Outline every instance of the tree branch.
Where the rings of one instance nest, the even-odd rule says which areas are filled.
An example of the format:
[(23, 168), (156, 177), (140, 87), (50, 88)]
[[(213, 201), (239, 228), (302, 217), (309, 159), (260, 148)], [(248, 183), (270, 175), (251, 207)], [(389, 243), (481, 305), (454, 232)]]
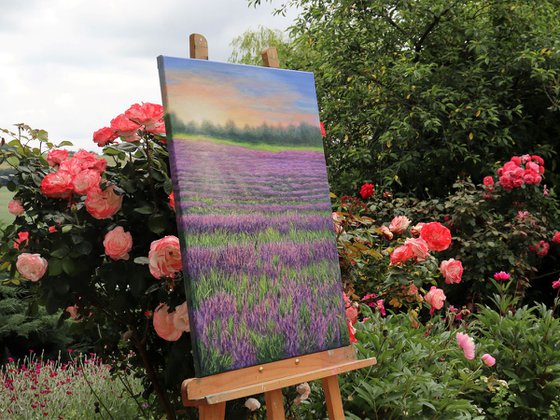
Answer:
[(419, 59), (419, 54), (423, 47), (424, 42), (428, 36), (440, 22), (443, 17), (448, 14), (459, 1), (457, 0), (446, 9), (438, 15), (435, 15), (433, 20), (426, 28), (423, 33), (418, 40), (414, 45), (414, 49), (416, 57), (415, 56), (414, 62), (417, 62)]

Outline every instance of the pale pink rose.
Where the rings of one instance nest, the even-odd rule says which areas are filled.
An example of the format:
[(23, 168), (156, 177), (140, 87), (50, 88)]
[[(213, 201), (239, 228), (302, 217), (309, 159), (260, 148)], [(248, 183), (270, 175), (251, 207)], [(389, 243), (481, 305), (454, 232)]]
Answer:
[(64, 161), (68, 159), (69, 153), (67, 150), (61, 149), (54, 149), (49, 151), (47, 155), (47, 159), (46, 159), (49, 165), (53, 167), (59, 165)]
[(106, 255), (114, 260), (129, 260), (129, 254), (133, 244), (131, 232), (125, 232), (122, 226), (118, 226), (105, 235), (103, 243)]
[(460, 332), (456, 334), (456, 339), (458, 344), (463, 351), (465, 358), (469, 360), (473, 360), (475, 356), (475, 344), (472, 338), (467, 334)]
[(71, 306), (66, 307), (65, 311), (69, 313), (69, 314), (72, 319), (76, 319), (79, 317), (77, 305), (73, 305)]
[(158, 336), (167, 341), (176, 341), (180, 338), (184, 331), (176, 328), (174, 322), (174, 313), (168, 313), (169, 308), (168, 305), (162, 303), (154, 310), (153, 317), (153, 326), (155, 331)]
[(261, 404), (260, 403), (257, 399), (253, 398), (248, 398), (245, 402), (244, 406), (251, 411), (255, 411), (261, 408)]
[(23, 253), (18, 256), (16, 263), (16, 267), (21, 276), (30, 281), (35, 282), (42, 278), (45, 274), (48, 267), (48, 263), (46, 259), (42, 258), (40, 254), (35, 254)]
[(9, 213), (15, 216), (19, 216), (23, 214), (25, 210), (20, 200), (14, 199), (8, 202), (8, 209)]
[(296, 387), (296, 391), (298, 395), (294, 400), (294, 405), (299, 405), (302, 401), (307, 400), (310, 394), (311, 390), (309, 384), (306, 382), (301, 384)]
[(96, 189), (91, 189), (88, 193), (85, 202), (86, 209), (90, 215), (96, 219), (100, 220), (109, 218), (116, 214), (120, 209), (122, 205), (123, 197), (114, 192), (114, 186), (111, 185), (104, 190)]
[(165, 124), (163, 120), (161, 120), (161, 121), (152, 127), (146, 129), (146, 131), (152, 134), (159, 135), (165, 135), (166, 133), (166, 129)]
[(425, 301), (430, 305), (432, 309), (438, 310), (442, 308), (446, 299), (446, 297), (442, 289), (437, 288), (436, 286), (432, 286), (430, 290), (428, 291), (424, 297)]
[(393, 233), (391, 232), (387, 226), (383, 225), (379, 228), (379, 232), (388, 240), (392, 240), (393, 238)]
[(494, 366), (496, 362), (495, 358), (491, 356), (492, 355), (485, 353), (487, 354), (485, 354), (481, 356), (481, 359), (486, 366), (490, 367)]
[(59, 170), (59, 171), (52, 173), (47, 174), (43, 179), (40, 186), (41, 192), (46, 196), (52, 198), (67, 198), (71, 196), (73, 189), (72, 182), (74, 177), (69, 173), (65, 171)]
[(176, 329), (181, 331), (188, 332), (190, 331), (190, 327), (188, 311), (187, 303), (185, 302), (180, 305), (175, 307), (175, 311), (173, 314), (173, 323)]
[(92, 189), (98, 189), (101, 179), (101, 175), (97, 170), (91, 169), (87, 169), (82, 171), (75, 176), (73, 180), (73, 186), (74, 192), (80, 195), (85, 195)]
[(163, 277), (172, 277), (177, 273), (181, 271), (182, 266), (179, 239), (175, 236), (169, 235), (159, 240), (153, 241), (150, 246), (149, 257), (149, 268), (152, 275), (159, 279)]
[(397, 216), (393, 218), (394, 219), (390, 222), (389, 229), (390, 231), (396, 234), (400, 234), (404, 233), (410, 224), (412, 222), (405, 216)]
[(109, 127), (104, 127), (94, 132), (93, 136), (93, 140), (98, 146), (102, 147), (113, 142), (118, 136), (114, 130)]
[(426, 224), (424, 223), (417, 223), (416, 225), (410, 228), (410, 234), (413, 236), (419, 236), (423, 226)]
[(111, 129), (115, 131), (117, 135), (125, 139), (134, 137), (137, 135), (137, 131), (142, 126), (132, 121), (123, 114), (121, 114), (115, 118), (111, 122)]
[(440, 271), (444, 277), (446, 284), (453, 284), (460, 283), (462, 279), (462, 275), (464, 270), (461, 261), (452, 258), (441, 262), (440, 267)]
[(138, 124), (143, 125), (148, 129), (154, 128), (162, 123), (163, 113), (163, 108), (160, 104), (146, 103), (141, 104), (134, 104), (126, 111), (124, 115), (130, 120)]
[(428, 250), (428, 245), (424, 239), (420, 238), (408, 238), (405, 242), (405, 246), (409, 246), (412, 251), (414, 257), (418, 261), (425, 261), (428, 256), (429, 248)]

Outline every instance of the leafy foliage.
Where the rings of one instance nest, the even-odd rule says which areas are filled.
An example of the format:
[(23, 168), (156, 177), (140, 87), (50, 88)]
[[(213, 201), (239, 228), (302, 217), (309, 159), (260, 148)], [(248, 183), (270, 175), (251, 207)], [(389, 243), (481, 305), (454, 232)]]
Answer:
[(290, 44), (284, 32), (264, 27), (259, 25), (256, 30), (249, 29), (239, 36), (234, 38), (230, 44), (233, 50), (231, 55), (228, 61), (235, 63), (254, 65), (261, 65), (262, 61), (261, 54), (263, 50), (269, 47), (276, 47), (281, 68), (290, 54)]

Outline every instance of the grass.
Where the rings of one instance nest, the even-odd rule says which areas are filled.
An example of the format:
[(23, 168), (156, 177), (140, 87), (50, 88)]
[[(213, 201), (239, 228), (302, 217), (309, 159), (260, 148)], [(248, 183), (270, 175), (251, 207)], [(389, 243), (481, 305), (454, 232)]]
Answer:
[(0, 187), (0, 225), (5, 224), (10, 224), (14, 221), (14, 216), (8, 212), (8, 208), (7, 207), (9, 202), (15, 194), (4, 187)]
[(272, 152), (279, 152), (291, 150), (302, 151), (323, 151), (323, 147), (313, 147), (309, 146), (303, 147), (280, 145), (271, 145), (264, 143), (253, 143), (228, 140), (204, 135), (194, 134), (178, 133), (173, 136), (174, 139), (186, 140), (209, 141), (217, 144), (239, 146), (249, 148), (255, 150), (260, 150)]

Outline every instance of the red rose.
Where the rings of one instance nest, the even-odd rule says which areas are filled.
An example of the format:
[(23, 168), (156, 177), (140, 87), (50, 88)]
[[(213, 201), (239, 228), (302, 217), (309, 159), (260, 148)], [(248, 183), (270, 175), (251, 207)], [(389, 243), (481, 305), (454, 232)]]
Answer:
[(322, 137), (326, 137), (326, 132), (325, 127), (323, 122), (320, 122), (320, 128)]
[(93, 140), (98, 146), (102, 147), (113, 142), (118, 136), (116, 132), (112, 128), (108, 127), (104, 127), (94, 132), (93, 136)]
[(18, 238), (14, 241), (13, 248), (19, 250), (21, 246), (22, 248), (28, 245), (29, 239), (29, 232), (19, 232), (18, 234)]
[(552, 238), (552, 242), (558, 244), (560, 244), (560, 231), (556, 231), (553, 236)]
[(537, 255), (538, 256), (543, 257), (547, 255), (549, 251), (550, 247), (549, 243), (543, 240), (542, 240), (538, 242), (540, 243), (530, 245), (529, 247), (529, 251)]
[(132, 121), (123, 114), (121, 114), (115, 118), (111, 122), (111, 128), (121, 137), (126, 141), (135, 141), (140, 139), (137, 134), (137, 130), (142, 126)]
[(55, 198), (67, 198), (72, 194), (73, 188), (72, 184), (73, 180), (73, 176), (68, 172), (61, 170), (51, 173), (46, 175), (43, 179), (40, 187), (43, 194), (48, 197)]
[(488, 187), (490, 187), (494, 185), (494, 180), (492, 176), (485, 176), (483, 180), (483, 184)]
[(394, 249), (390, 256), (390, 264), (393, 265), (400, 264), (415, 256), (413, 248), (409, 244), (405, 244)]
[(169, 198), (169, 205), (174, 211), (175, 209), (175, 205), (174, 192), (171, 192), (169, 195), (168, 200)]
[(420, 237), (426, 241), (430, 250), (435, 251), (444, 251), (450, 246), (452, 239), (449, 229), (444, 226), (438, 222), (432, 222), (424, 225), (423, 226), (420, 232)]
[(367, 184), (363, 184), (360, 190), (360, 194), (363, 199), (369, 199), (374, 193), (374, 185), (369, 183), (365, 183)]
[(157, 126), (161, 125), (163, 116), (163, 108), (160, 104), (146, 103), (141, 104), (133, 104), (124, 114), (128, 119), (138, 124), (143, 125), (148, 129), (152, 129)]

